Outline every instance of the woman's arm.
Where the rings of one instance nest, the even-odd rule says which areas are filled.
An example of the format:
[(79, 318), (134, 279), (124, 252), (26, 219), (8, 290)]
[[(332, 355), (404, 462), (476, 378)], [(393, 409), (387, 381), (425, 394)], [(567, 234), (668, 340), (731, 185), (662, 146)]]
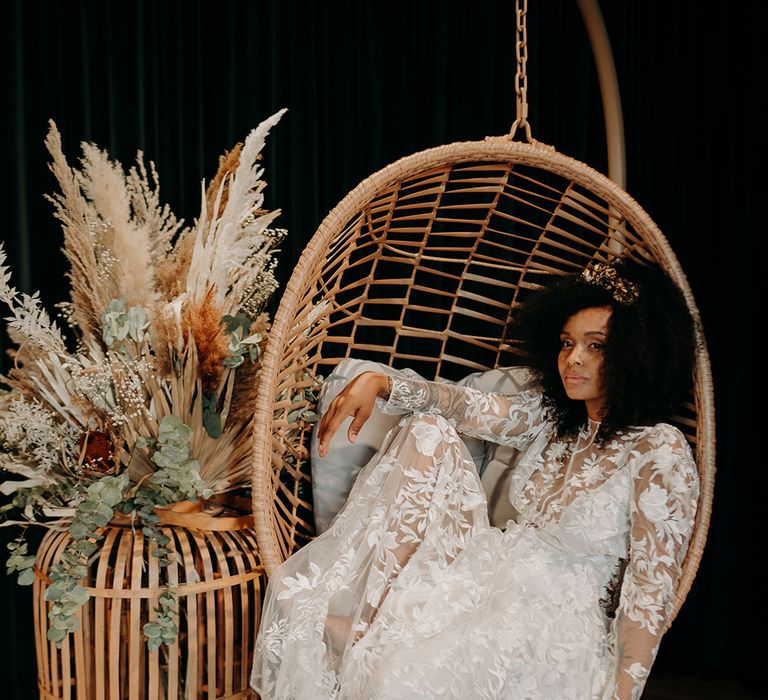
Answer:
[(675, 592), (693, 528), (699, 489), (698, 473), (689, 447), (681, 433), (671, 426), (659, 424), (637, 445), (630, 458), (634, 483), (633, 496), (630, 507), (631, 529), (630, 534), (629, 563), (624, 577), (615, 624), (617, 667), (615, 697), (619, 700), (635, 700), (640, 698), (668, 620), (676, 600)]
[(523, 447), (544, 421), (540, 393), (524, 392), (513, 396), (491, 393), (484, 393), (474, 389), (441, 382), (393, 377), (373, 372), (367, 372), (358, 376), (334, 399), (322, 419), (319, 427), (320, 455), (324, 455), (331, 437), (346, 417), (355, 416), (349, 428), (349, 438), (352, 442), (370, 414), (377, 397), (382, 400), (382, 410), (387, 413), (430, 412), (439, 413), (452, 422), (459, 433), (517, 447)]

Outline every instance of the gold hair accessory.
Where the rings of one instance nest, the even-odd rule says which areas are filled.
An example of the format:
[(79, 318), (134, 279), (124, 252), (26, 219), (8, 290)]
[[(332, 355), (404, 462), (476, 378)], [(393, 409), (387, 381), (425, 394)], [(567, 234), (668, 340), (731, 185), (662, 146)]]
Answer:
[(599, 286), (612, 293), (613, 299), (617, 302), (624, 305), (629, 305), (633, 303), (637, 300), (639, 293), (638, 286), (634, 283), (621, 277), (615, 268), (605, 263), (597, 263), (585, 269), (580, 276), (585, 282)]

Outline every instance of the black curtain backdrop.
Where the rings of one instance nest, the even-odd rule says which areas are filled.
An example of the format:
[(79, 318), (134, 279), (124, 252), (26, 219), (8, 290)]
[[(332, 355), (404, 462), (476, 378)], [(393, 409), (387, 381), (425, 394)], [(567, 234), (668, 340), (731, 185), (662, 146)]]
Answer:
[[(506, 133), (514, 117), (514, 0), (435, 1), (297, 0), (127, 0), (111, 2), (80, 0), (7, 0), (0, 4), (0, 113), (2, 238), (19, 289), (40, 291), (47, 307), (67, 297), (61, 232), (43, 195), (56, 189), (43, 143), (50, 118), (59, 126), (68, 160), (75, 161), (81, 140), (93, 141), (128, 167), (139, 149), (158, 166), (163, 198), (178, 215), (192, 221), (199, 211), (200, 181), (214, 175), (219, 157), (265, 118), (284, 106), (290, 110), (268, 138), (265, 156), (268, 207), (283, 209), (278, 223), (290, 231), (279, 258), (278, 278), (285, 284), (299, 255), (326, 213), (362, 179), (400, 157), (440, 144)], [(623, 102), (627, 150), (627, 189), (664, 231), (687, 274), (703, 318), (711, 355), (716, 395), (718, 458), (715, 501), (708, 541), (699, 574), (681, 612), (663, 642), (653, 677), (676, 675), (729, 680), (762, 693), (766, 687), (763, 589), (765, 465), (758, 432), (758, 385), (765, 367), (757, 336), (765, 276), (762, 195), (757, 182), (765, 151), (766, 75), (762, 44), (766, 21), (765, 4), (735, 0), (706, 11), (696, 0), (603, 0), (602, 7), (614, 51)], [(606, 172), (602, 109), (591, 50), (575, 0), (530, 0), (528, 25), (530, 118), (535, 138)], [(30, 592), (2, 574), (2, 698), (36, 698), (36, 675)], [(0, 530), (0, 547), (14, 536), (8, 528)]]

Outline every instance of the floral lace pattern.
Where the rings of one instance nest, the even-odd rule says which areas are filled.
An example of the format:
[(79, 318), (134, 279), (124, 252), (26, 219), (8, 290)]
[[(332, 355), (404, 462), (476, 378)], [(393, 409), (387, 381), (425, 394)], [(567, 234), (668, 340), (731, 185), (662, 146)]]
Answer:
[[(674, 602), (675, 587), (691, 534), (698, 495), (698, 474), (683, 434), (668, 424), (627, 429), (604, 446), (594, 443), (598, 424), (590, 422), (571, 445), (555, 439), (536, 392), (507, 396), (446, 384), (394, 377), (384, 411), (405, 414), (380, 451), (359, 474), (346, 504), (326, 532), (288, 559), (270, 579), (256, 650), (252, 684), (263, 699), (506, 698), (513, 700), (639, 699)], [(513, 446), (524, 451), (511, 480), (510, 499), (518, 515), (503, 531), (489, 526), (484, 495), (471, 458), (458, 433)], [(608, 617), (600, 603), (621, 559), (629, 557), (615, 618)]]

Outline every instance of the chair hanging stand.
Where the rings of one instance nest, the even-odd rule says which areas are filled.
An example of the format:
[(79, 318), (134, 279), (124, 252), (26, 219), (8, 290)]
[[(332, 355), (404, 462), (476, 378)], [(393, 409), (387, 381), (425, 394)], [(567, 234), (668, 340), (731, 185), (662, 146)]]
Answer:
[(622, 108), (618, 81), (610, 43), (604, 21), (597, 0), (576, 0), (590, 41), (595, 63), (601, 95), (606, 134), (607, 156), (607, 173), (609, 178), (622, 188), (626, 188), (626, 157)]
[[(715, 472), (714, 402), (709, 360), (697, 308), (685, 276), (669, 244), (652, 219), (624, 189), (624, 146), (619, 95), (607, 34), (596, 1), (578, 0), (598, 66), (607, 132), (610, 177), (533, 139), (527, 117), (526, 84), (525, 0), (517, 0), (517, 117), (509, 135), (431, 148), (396, 161), (363, 180), (325, 217), (300, 257), (278, 306), (264, 354), (255, 408), (252, 489), (255, 526), (261, 560), (268, 575), (293, 552), (313, 537), (309, 459), (311, 424), (301, 417), (313, 409), (318, 379), (346, 357), (372, 359), (396, 367), (411, 366), (427, 378), (457, 379), (462, 372), (492, 369), (516, 354), (514, 345), (504, 345), (505, 329), (525, 295), (557, 275), (579, 272), (592, 262), (623, 257), (657, 262), (681, 288), (697, 326), (698, 344), (689, 400), (672, 422), (684, 432), (694, 450), (701, 480), (701, 492), (693, 535), (677, 588), (671, 623), (690, 589), (702, 555), (710, 518)], [(517, 132), (526, 136), (526, 142), (513, 139)]]

